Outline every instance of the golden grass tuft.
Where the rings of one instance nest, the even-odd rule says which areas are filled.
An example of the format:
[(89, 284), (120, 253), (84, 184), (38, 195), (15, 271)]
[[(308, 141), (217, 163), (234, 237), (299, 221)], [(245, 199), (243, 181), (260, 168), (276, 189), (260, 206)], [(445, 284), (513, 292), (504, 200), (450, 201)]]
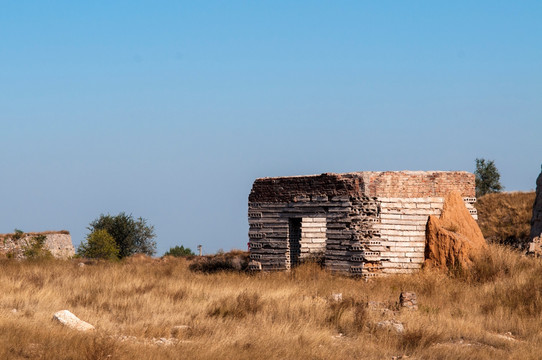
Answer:
[[(289, 272), (250, 274), (239, 272), (202, 273), (189, 271), (190, 262), (185, 259), (143, 259), (112, 263), (95, 261), (79, 268), (78, 261), (28, 261), (0, 260), (0, 359), (143, 359), (210, 359), (294, 359), (298, 358), (389, 359), (393, 356), (407, 355), (417, 359), (537, 359), (542, 352), (542, 263), (503, 246), (490, 244), (487, 255), (476, 261), (471, 272), (458, 271), (449, 276), (438, 271), (427, 270), (413, 276), (394, 276), (365, 281), (328, 273), (315, 264), (305, 264)], [(81, 334), (51, 322), (52, 313), (66, 308), (82, 319), (96, 326), (96, 331)], [(401, 291), (417, 292), (419, 311), (400, 310), (397, 303)], [(402, 322), (406, 328), (403, 333), (381, 329), (376, 323), (392, 319)], [(171, 341), (169, 346), (159, 344), (160, 337)], [(342, 300), (333, 300), (333, 293), (342, 293)]]

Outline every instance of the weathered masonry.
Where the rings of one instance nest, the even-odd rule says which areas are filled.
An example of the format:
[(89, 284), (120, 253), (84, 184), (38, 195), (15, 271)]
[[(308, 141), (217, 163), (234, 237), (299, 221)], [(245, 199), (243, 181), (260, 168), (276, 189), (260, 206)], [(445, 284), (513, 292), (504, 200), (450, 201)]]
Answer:
[(445, 195), (455, 190), (462, 195), (469, 211), (476, 218), (476, 211), (472, 205), (475, 201), (475, 178), (473, 174), (461, 171), (442, 172), (402, 171), (398, 172), (360, 172), (340, 174), (328, 173), (319, 175), (267, 178), (260, 178), (254, 182), (249, 198), (249, 243), (252, 269), (271, 270), (285, 270), (310, 257), (323, 257), (326, 266), (329, 270), (348, 272), (358, 275), (371, 276), (384, 273), (410, 273), (419, 270), (424, 260), (425, 232), (428, 215), (440, 215)]
[(51, 252), (54, 257), (65, 259), (74, 256), (75, 252), (70, 233), (65, 230), (60, 231), (56, 231), (36, 232), (26, 233), (0, 234), (0, 257), (6, 256), (20, 259), (25, 257), (24, 252), (37, 238), (42, 237), (43, 239), (43, 248)]

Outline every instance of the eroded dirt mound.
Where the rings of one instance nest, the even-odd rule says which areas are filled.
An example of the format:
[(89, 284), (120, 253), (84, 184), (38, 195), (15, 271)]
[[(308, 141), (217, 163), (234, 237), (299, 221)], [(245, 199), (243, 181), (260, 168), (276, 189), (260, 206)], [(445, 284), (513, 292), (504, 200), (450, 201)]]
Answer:
[(450, 269), (458, 267), (467, 268), (472, 264), (472, 260), (481, 254), (487, 245), (480, 228), (467, 209), (460, 194), (455, 192), (448, 195), (445, 199), (443, 210), (439, 219), (435, 216), (430, 216), (426, 229), (426, 237), (425, 262), (424, 266), (429, 266), (444, 269)]

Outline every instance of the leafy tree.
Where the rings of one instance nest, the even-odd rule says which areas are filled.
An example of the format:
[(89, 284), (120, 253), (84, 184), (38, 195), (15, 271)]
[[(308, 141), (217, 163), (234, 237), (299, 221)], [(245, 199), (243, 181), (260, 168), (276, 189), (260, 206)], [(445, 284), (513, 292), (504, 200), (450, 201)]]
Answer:
[(88, 230), (92, 232), (99, 230), (106, 230), (114, 239), (119, 249), (119, 258), (123, 258), (138, 253), (143, 253), (152, 257), (156, 251), (156, 243), (153, 239), (155, 238), (154, 229), (153, 225), (147, 225), (147, 221), (141, 217), (134, 220), (132, 214), (128, 215), (122, 212), (115, 216), (102, 214), (99, 218), (90, 223)]
[(476, 158), (476, 168), (475, 172), (476, 180), (476, 196), (479, 197), (489, 193), (493, 193), (500, 192), (503, 188), (500, 182), (500, 174), (495, 165), (493, 160), (489, 161), (482, 158), (482, 159)]
[(86, 240), (81, 243), (78, 248), (77, 253), (80, 256), (88, 258), (101, 259), (114, 260), (118, 259), (119, 252), (119, 248), (113, 237), (104, 229), (100, 229), (92, 232), (87, 236)]
[(179, 257), (195, 255), (195, 254), (190, 248), (182, 246), (176, 246), (169, 249), (164, 255), (165, 256), (170, 256)]

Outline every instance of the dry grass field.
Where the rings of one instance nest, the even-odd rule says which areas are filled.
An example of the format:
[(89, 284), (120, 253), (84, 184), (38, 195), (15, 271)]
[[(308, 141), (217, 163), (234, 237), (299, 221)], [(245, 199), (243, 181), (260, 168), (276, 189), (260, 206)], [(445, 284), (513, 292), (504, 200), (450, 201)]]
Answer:
[[(416, 359), (540, 359), (542, 352), (542, 263), (498, 245), (491, 245), (487, 257), (476, 263), (475, 268), (468, 272), (457, 271), (450, 276), (426, 270), (418, 275), (381, 278), (367, 282), (327, 273), (314, 264), (304, 265), (291, 272), (251, 274), (229, 272), (206, 274), (190, 272), (187, 261), (182, 259), (155, 260), (149, 259), (129, 260), (116, 263), (98, 262), (79, 267), (77, 261), (0, 261), (0, 359), (315, 359), (389, 359), (400, 356)], [(97, 327), (95, 331), (83, 333), (65, 328), (51, 320), (53, 313), (66, 308)], [(396, 304), (401, 291), (415, 291), (418, 296), (419, 311), (399, 310)], [(403, 323), (405, 328), (403, 333), (376, 326), (378, 321), (394, 319)], [(342, 302), (331, 299), (332, 293), (342, 293)], [(159, 338), (166, 338), (169, 345), (160, 344)], [(175, 331), (178, 324), (190, 327)]]

